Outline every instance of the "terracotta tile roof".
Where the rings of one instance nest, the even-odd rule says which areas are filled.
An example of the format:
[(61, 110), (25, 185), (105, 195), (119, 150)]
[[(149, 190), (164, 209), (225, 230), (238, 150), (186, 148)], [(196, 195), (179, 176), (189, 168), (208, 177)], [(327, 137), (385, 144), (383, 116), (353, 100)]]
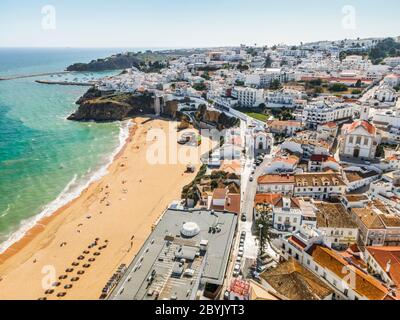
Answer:
[(354, 122), (346, 128), (346, 132), (349, 133), (353, 132), (355, 130), (360, 126), (364, 128), (369, 134), (374, 135), (376, 134), (376, 130), (375, 126), (370, 123), (366, 121), (359, 120)]
[(268, 290), (258, 283), (253, 280), (249, 280), (250, 286), (249, 300), (283, 300), (276, 294), (274, 294)]
[(241, 198), (240, 194), (229, 194), (225, 203), (225, 205), (224, 210), (230, 212), (238, 214), (240, 214), (240, 210)]
[(293, 259), (290, 259), (289, 261), (281, 263), (274, 269), (261, 274), (261, 278), (265, 280), (269, 285), (281, 295), (290, 300), (321, 300), (332, 294), (334, 291), (317, 277)]
[(367, 201), (369, 200), (368, 196), (364, 194), (348, 194), (343, 197), (349, 202)]
[(378, 214), (369, 207), (365, 207), (367, 208), (352, 208), (352, 212), (358, 217), (368, 230), (369, 229), (385, 229), (385, 227), (378, 215)]
[(255, 205), (260, 204), (268, 204), (266, 203), (273, 205), (277, 199), (278, 199), (282, 196), (279, 194), (268, 194), (263, 193), (259, 194), (256, 194), (254, 199), (254, 203)]
[(295, 177), (295, 186), (301, 187), (306, 186), (304, 187), (323, 186), (345, 186), (345, 184), (342, 179), (340, 175), (336, 173), (304, 173), (302, 174), (296, 174)]
[(227, 195), (228, 191), (227, 189), (221, 188), (216, 188), (218, 189), (214, 189), (213, 194), (213, 199), (225, 199)]
[(239, 161), (234, 160), (232, 161), (224, 161), (221, 165), (219, 170), (222, 171), (230, 173), (235, 173), (233, 174), (240, 175), (241, 173), (241, 165)]
[(294, 184), (295, 180), (294, 176), (292, 175), (263, 175), (258, 178), (258, 184)]
[(336, 128), (337, 126), (338, 125), (334, 122), (329, 122), (321, 125), (322, 126), (326, 126), (330, 128)]
[(388, 211), (386, 206), (379, 202), (375, 201), (370, 203), (368, 207), (362, 208), (352, 208), (352, 212), (362, 221), (366, 228), (371, 229), (386, 229), (387, 227), (392, 228), (400, 228), (400, 217), (393, 214)]
[(322, 267), (330, 271), (343, 280), (347, 279), (349, 272), (343, 272), (344, 268), (346, 268), (354, 273), (355, 278), (353, 290), (361, 296), (371, 300), (383, 300), (387, 298), (394, 298), (389, 296), (389, 290), (380, 282), (371, 276), (366, 274), (357, 268), (349, 264), (342, 256), (331, 249), (318, 245), (314, 245), (307, 251), (313, 258), (316, 263)]
[(290, 236), (288, 239), (289, 243), (290, 242), (296, 246), (301, 250), (305, 249), (307, 246), (306, 244), (295, 236)]
[(378, 216), (380, 217), (380, 218), (386, 227), (400, 227), (400, 219), (399, 217), (392, 214), (383, 214)]
[(323, 162), (327, 160), (329, 156), (327, 155), (312, 155), (310, 158), (311, 161), (314, 161)]
[(388, 273), (389, 276), (396, 285), (400, 290), (400, 247), (367, 247), (366, 249), (370, 254), (376, 261), (382, 269), (386, 271), (387, 266), (390, 261), (390, 269)]
[(367, 172), (351, 171), (344, 171), (344, 173), (349, 182), (353, 182), (358, 181), (369, 178), (374, 176), (378, 176), (379, 174), (378, 172), (371, 170)]
[(268, 126), (273, 127), (289, 127), (291, 126), (296, 127), (300, 127), (302, 126), (302, 122), (301, 121), (289, 120), (284, 121), (276, 120), (268, 120), (267, 123)]
[[(300, 204), (298, 199), (294, 197), (290, 197), (290, 207), (293, 208), (300, 208)], [(283, 198), (285, 197), (280, 196), (280, 197), (274, 200), (276, 201), (272, 204), (276, 207), (281, 208), (283, 207)]]
[(342, 204), (324, 203), (314, 203), (318, 211), (316, 215), (317, 219), (317, 228), (352, 228), (356, 229), (357, 227), (356, 223), (352, 219), (350, 215), (347, 211)]
[(300, 160), (300, 158), (294, 155), (292, 155), (285, 157), (283, 156), (274, 158), (272, 161), (273, 162), (282, 162), (287, 163), (293, 165), (298, 164)]

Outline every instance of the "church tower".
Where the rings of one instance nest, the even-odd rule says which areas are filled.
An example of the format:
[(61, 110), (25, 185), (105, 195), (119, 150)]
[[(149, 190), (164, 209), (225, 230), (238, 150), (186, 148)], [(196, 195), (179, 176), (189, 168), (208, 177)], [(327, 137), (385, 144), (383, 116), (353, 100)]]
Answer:
[(360, 116), (360, 120), (365, 121), (369, 121), (369, 117), (370, 107), (369, 105), (362, 105), (361, 107)]

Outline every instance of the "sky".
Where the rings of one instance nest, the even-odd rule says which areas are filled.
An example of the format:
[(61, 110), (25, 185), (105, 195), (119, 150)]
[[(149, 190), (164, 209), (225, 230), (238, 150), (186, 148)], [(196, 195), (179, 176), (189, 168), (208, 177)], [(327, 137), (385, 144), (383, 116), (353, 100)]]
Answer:
[(400, 0), (377, 0), (268, 0), (95, 0), (0, 0), (0, 47), (103, 47), (156, 48), (201, 47), (251, 45), (270, 45), (283, 43), (294, 45), (304, 42), (323, 40), (336, 40), (344, 38), (400, 36), (400, 20), (398, 16), (400, 9)]

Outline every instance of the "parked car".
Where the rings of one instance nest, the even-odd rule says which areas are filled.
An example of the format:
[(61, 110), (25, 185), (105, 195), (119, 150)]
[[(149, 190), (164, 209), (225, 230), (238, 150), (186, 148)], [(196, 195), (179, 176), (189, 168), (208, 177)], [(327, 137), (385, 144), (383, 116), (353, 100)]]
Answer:
[(250, 182), (253, 182), (254, 181), (254, 177), (251, 175), (249, 179)]
[(234, 277), (238, 277), (240, 273), (240, 264), (236, 264), (233, 271), (233, 275)]
[(246, 233), (247, 232), (243, 231), (241, 233), (241, 238), (246, 238)]
[(225, 290), (224, 295), (224, 300), (229, 300), (230, 293), (229, 290)]
[(241, 217), (241, 221), (244, 222), (248, 221), (247, 220), (246, 214), (244, 213), (242, 213)]

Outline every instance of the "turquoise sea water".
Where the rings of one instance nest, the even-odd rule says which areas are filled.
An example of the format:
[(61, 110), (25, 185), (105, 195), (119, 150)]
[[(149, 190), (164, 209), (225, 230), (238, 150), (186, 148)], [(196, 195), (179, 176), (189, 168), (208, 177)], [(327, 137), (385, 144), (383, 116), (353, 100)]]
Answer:
[[(16, 240), (43, 215), (48, 215), (58, 207), (78, 194), (87, 182), (100, 174), (99, 170), (108, 163), (112, 154), (120, 144), (126, 131), (123, 124), (115, 123), (111, 124), (81, 123), (67, 121), (66, 117), (78, 107), (74, 103), (87, 89), (86, 87), (47, 85), (35, 83), (35, 77), (10, 81), (0, 81), (0, 253)], [(75, 62), (87, 62), (95, 58), (104, 57), (121, 50), (115, 49), (0, 49), (0, 76), (20, 74), (62, 71), (67, 66)], [(55, 78), (60, 80), (75, 78), (79, 79), (105, 76), (116, 72), (106, 72), (102, 73), (82, 73)], [(47, 76), (40, 79), (54, 78)]]

